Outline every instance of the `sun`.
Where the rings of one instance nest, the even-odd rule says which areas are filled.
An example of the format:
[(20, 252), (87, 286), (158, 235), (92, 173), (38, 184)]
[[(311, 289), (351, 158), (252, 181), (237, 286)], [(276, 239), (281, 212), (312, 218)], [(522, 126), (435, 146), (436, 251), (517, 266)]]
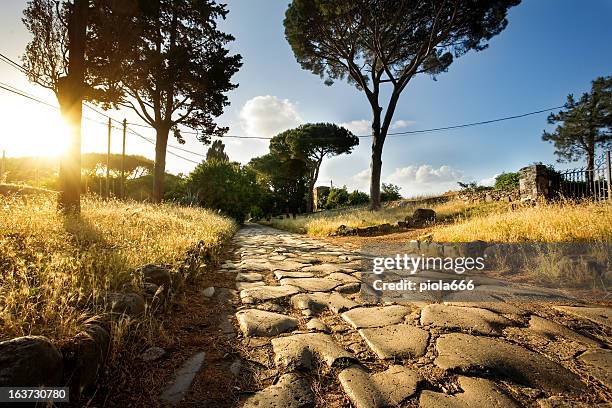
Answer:
[(10, 105), (3, 101), (3, 110), (8, 120), (5, 122), (6, 126), (0, 139), (0, 149), (5, 150), (7, 155), (13, 157), (27, 156), (56, 158), (61, 156), (67, 148), (70, 136), (68, 128), (62, 119), (59, 111), (45, 107), (32, 106), (28, 104)]

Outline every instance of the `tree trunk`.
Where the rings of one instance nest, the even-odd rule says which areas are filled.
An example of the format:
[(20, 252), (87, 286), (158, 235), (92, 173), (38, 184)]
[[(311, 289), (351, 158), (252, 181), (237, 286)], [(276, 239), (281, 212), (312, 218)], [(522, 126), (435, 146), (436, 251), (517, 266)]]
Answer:
[(165, 173), (166, 152), (169, 133), (169, 127), (161, 127), (157, 129), (156, 135), (155, 156), (154, 178), (153, 197), (154, 203), (160, 203), (163, 199), (164, 195)]
[(380, 121), (381, 112), (379, 107), (378, 109), (373, 109), (374, 117), (372, 127), (372, 143), (371, 166), (370, 195), (370, 210), (375, 211), (381, 208), (380, 186), (381, 180), (382, 158), (382, 151), (384, 140), (381, 136)]
[(308, 184), (308, 192), (309, 196), (307, 202), (306, 212), (309, 213), (313, 212), (315, 207), (314, 200), (315, 195), (314, 193), (314, 189), (316, 180), (312, 176), (311, 179)]
[(81, 174), (81, 133), (82, 105), (84, 89), (85, 50), (88, 0), (75, 0), (69, 17), (68, 30), (68, 46), (69, 52), (68, 75), (59, 82), (58, 89), (58, 99), (62, 115), (70, 131), (70, 140), (66, 150), (60, 159), (58, 207), (64, 212), (80, 214)]

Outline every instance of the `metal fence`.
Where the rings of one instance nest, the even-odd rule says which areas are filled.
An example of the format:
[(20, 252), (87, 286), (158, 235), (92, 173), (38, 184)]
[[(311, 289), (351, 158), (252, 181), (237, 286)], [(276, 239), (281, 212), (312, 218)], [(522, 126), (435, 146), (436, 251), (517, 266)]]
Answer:
[(563, 171), (556, 174), (552, 179), (553, 190), (561, 197), (572, 199), (581, 199), (602, 200), (611, 199), (612, 181), (610, 158), (610, 151), (607, 151), (600, 157), (595, 162), (593, 169), (582, 168)]

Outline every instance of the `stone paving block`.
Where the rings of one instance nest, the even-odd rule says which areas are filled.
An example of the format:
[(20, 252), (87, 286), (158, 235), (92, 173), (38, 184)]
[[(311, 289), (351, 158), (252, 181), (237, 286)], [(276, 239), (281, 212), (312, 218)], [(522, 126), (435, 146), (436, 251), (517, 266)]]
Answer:
[(260, 286), (264, 286), (267, 284), (266, 283), (262, 281), (252, 282), (243, 282), (239, 281), (235, 283), (237, 291), (240, 291), (251, 288)]
[(178, 405), (188, 392), (195, 376), (201, 368), (204, 362), (205, 352), (199, 352), (186, 361), (176, 372), (174, 381), (165, 388), (160, 397), (162, 401), (173, 406)]
[(251, 259), (241, 261), (238, 267), (243, 270), (258, 271), (266, 271), (270, 270), (271, 266), (271, 265), (268, 261), (261, 262)]
[(276, 270), (278, 271), (274, 271), (274, 275), (277, 280), (279, 280), (285, 278), (310, 278), (314, 277), (314, 274), (309, 272), (295, 271), (286, 271)]
[(316, 265), (308, 266), (301, 270), (305, 272), (310, 272), (317, 273), (323, 275), (327, 275), (336, 272), (346, 272), (348, 269), (335, 264), (324, 263)]
[(247, 272), (249, 273), (241, 272), (243, 273), (238, 273), (236, 276), (236, 281), (241, 282), (253, 282), (262, 281), (263, 279), (263, 275), (259, 273), (253, 272)]
[(297, 271), (305, 267), (310, 266), (309, 264), (291, 260), (284, 260), (286, 261), (275, 262), (270, 264), (270, 270), (296, 271)]
[(300, 289), (296, 287), (288, 285), (283, 286), (260, 286), (243, 290), (239, 293), (243, 303), (247, 303), (260, 302), (268, 300), (285, 298), (286, 297), (299, 293)]
[(510, 314), (522, 316), (523, 315), (527, 315), (531, 313), (531, 308), (523, 306), (524, 307), (518, 307), (512, 304), (494, 299), (495, 298), (490, 297), (491, 301), (458, 302), (452, 302), (447, 301), (443, 304), (451, 306), (468, 307), (473, 307), (482, 309), (486, 309), (499, 314)]
[(249, 309), (247, 310), (242, 310), (236, 313), (236, 317), (239, 323), (241, 330), (245, 336), (273, 337), (281, 333), (293, 330), (297, 327), (298, 323), (297, 319), (282, 314), (256, 309)]
[(451, 396), (446, 394), (426, 390), (422, 391), (419, 401), (419, 408), (472, 408), (484, 407), (507, 408), (517, 408), (521, 406), (506, 394), (494, 383), (485, 379), (459, 376), (458, 381), (463, 392), (459, 392)]
[(338, 281), (324, 278), (284, 278), (280, 280), (281, 285), (289, 285), (297, 287), (304, 291), (315, 292), (328, 292), (332, 290), (341, 284)]
[(561, 306), (556, 306), (555, 309), (557, 310), (573, 316), (589, 320), (597, 324), (605, 326), (608, 328), (612, 328), (612, 307), (583, 307)]
[(421, 310), (421, 316), (420, 320), (422, 325), (433, 325), (431, 326), (453, 329), (458, 329), (485, 334), (494, 334), (499, 335), (504, 327), (511, 326), (512, 322), (504, 317), (497, 314), (489, 310), (470, 307), (465, 307), (451, 306), (440, 304), (432, 304), (425, 307)]
[(365, 328), (358, 331), (367, 344), (378, 357), (382, 359), (386, 359), (410, 357), (419, 357), (424, 355), (427, 348), (430, 333), (417, 327), (405, 324), (399, 324), (375, 328)]
[(577, 359), (584, 364), (588, 370), (588, 373), (592, 375), (609, 388), (612, 388), (612, 351), (608, 349), (597, 349), (593, 350), (590, 350), (582, 354)]
[(320, 320), (316, 318), (312, 318), (307, 324), (306, 327), (310, 330), (312, 331), (329, 332), (329, 329), (325, 323), (324, 323)]
[(531, 315), (528, 329), (545, 336), (549, 338), (559, 338), (559, 337), (574, 341), (592, 347), (599, 347), (600, 343), (597, 341), (575, 332), (567, 327), (535, 315)]
[(332, 367), (338, 360), (350, 360), (355, 358), (335, 342), (330, 335), (321, 333), (305, 333), (276, 338), (272, 340), (272, 345), (275, 356), (275, 364), (286, 371), (291, 371), (302, 368), (309, 369), (313, 368), (313, 360), (318, 359), (325, 363), (328, 367)]
[(335, 292), (330, 294), (327, 300), (328, 308), (333, 312), (337, 314), (347, 311), (359, 306), (359, 304), (350, 299), (347, 298)]
[(410, 309), (407, 307), (399, 305), (389, 305), (391, 306), (375, 307), (362, 307), (356, 308), (342, 314), (343, 319), (353, 326), (355, 329), (370, 327), (378, 327), (396, 324), (403, 322), (406, 315), (410, 314)]
[(290, 373), (281, 376), (277, 383), (262, 390), (247, 399), (242, 408), (309, 408), (315, 406), (315, 398), (313, 393), (307, 380), (295, 373)]
[(385, 371), (379, 373), (373, 374), (368, 373), (365, 369), (357, 365), (353, 365), (339, 373), (338, 378), (345, 392), (355, 408), (375, 408), (393, 406), (399, 406), (401, 402), (414, 395), (421, 378), (417, 373), (403, 366), (394, 365)]
[(345, 273), (335, 272), (326, 276), (327, 279), (330, 279), (338, 281), (344, 284), (356, 283), (360, 283), (360, 280), (353, 276)]
[(434, 362), (438, 367), (448, 370), (459, 370), (463, 372), (486, 369), (495, 374), (512, 380), (520, 384), (542, 389), (550, 393), (578, 393), (584, 391), (584, 385), (580, 380), (578, 376), (562, 366), (537, 353), (528, 350), (520, 346), (509, 343), (503, 340), (457, 333), (453, 333), (440, 336), (435, 345), (439, 355)]

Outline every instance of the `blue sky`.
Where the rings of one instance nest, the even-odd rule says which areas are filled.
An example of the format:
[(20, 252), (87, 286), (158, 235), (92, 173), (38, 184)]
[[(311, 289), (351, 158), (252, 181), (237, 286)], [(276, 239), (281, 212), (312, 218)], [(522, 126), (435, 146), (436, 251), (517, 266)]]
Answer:
[[(397, 130), (415, 130), (497, 118), (562, 105), (568, 93), (580, 93), (589, 89), (591, 80), (598, 76), (612, 74), (612, 2), (608, 0), (577, 1), (573, 0), (526, 0), (510, 11), (508, 28), (491, 41), (489, 50), (464, 55), (434, 81), (428, 76), (416, 77), (408, 86), (403, 94), (394, 117)], [(243, 55), (244, 66), (234, 79), (241, 85), (229, 95), (231, 104), (219, 121), (231, 127), (230, 134), (269, 136), (301, 122), (331, 122), (343, 124), (360, 134), (368, 133), (369, 107), (364, 95), (346, 82), (339, 82), (328, 88), (319, 77), (301, 69), (284, 37), (282, 22), (288, 2), (284, 0), (228, 0), (229, 16), (221, 26), (237, 38), (231, 49)], [(548, 129), (545, 113), (526, 118), (471, 128), (387, 139), (383, 155), (383, 180), (401, 184), (405, 196), (441, 191), (454, 187), (457, 181), (486, 180), (503, 171), (513, 171), (535, 161), (554, 163), (553, 146), (541, 141), (542, 129)], [(320, 182), (363, 189), (367, 187), (370, 148), (368, 139), (363, 139), (353, 154), (327, 160), (322, 167)], [(29, 38), (19, 21), (25, 1), (4, 0), (0, 17), (0, 37), (4, 39), (1, 52), (17, 59)], [(250, 158), (267, 152), (267, 142), (227, 139), (226, 143), (230, 158), (246, 163)], [(0, 105), (13, 109), (15, 119), (20, 115), (41, 119), (31, 123), (41, 123), (51, 114), (11, 96), (0, 93)], [(52, 96), (26, 83), (17, 72), (1, 63), (0, 80), (53, 100)], [(103, 129), (90, 124), (85, 129), (84, 150), (104, 151)], [(152, 146), (133, 137), (128, 143), (128, 151), (153, 157)], [(187, 172), (195, 165), (170, 155), (167, 168), (173, 172)], [(22, 147), (6, 140), (0, 142), (10, 155), (24, 155)], [(26, 138), (33, 132), (22, 120), (12, 128)], [(136, 120), (129, 112), (111, 112), (114, 117)], [(207, 149), (190, 140), (186, 148), (203, 152)], [(118, 137), (112, 148), (119, 149)]]

